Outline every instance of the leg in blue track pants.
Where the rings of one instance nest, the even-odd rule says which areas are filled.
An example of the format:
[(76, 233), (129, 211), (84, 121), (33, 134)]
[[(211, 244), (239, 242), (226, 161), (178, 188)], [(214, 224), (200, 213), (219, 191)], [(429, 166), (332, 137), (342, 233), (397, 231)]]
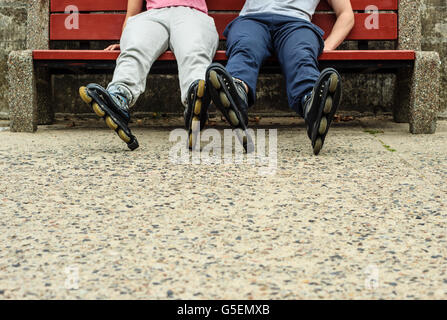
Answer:
[(226, 69), (234, 77), (243, 81), (249, 88), (248, 101), (250, 105), (254, 104), (256, 95), (256, 86), (260, 69), (264, 61), (273, 54), (273, 41), (268, 23), (262, 18), (241, 16), (232, 22), (227, 28), (224, 33), (227, 38), (227, 55), (229, 58)]
[(302, 116), (301, 99), (310, 92), (320, 73), (318, 67), (318, 57), (321, 53), (324, 43), (322, 39), (323, 32), (316, 26), (302, 19), (280, 15), (263, 14), (241, 16), (234, 20), (227, 28), (225, 32), (227, 39), (227, 54), (228, 58), (227, 69), (232, 76), (245, 82), (249, 89), (249, 104), (251, 105), (255, 102), (256, 86), (260, 68), (266, 59), (275, 54), (277, 55), (287, 83), (287, 93), (290, 107)]

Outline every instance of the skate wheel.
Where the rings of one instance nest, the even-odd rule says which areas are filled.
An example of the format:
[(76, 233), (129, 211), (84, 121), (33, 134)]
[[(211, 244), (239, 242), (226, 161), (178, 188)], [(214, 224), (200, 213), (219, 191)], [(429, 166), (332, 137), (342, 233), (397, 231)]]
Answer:
[(202, 103), (202, 101), (201, 100), (197, 100), (195, 104), (194, 110), (194, 114), (197, 115), (199, 115), (201, 111)]
[(111, 117), (107, 116), (105, 120), (106, 123), (109, 128), (115, 131), (118, 127), (118, 126), (113, 120)]
[(87, 90), (88, 89), (84, 86), (83, 86), (79, 88), (79, 93), (81, 98), (85, 103), (90, 104), (92, 102), (92, 98), (88, 95)]
[(237, 117), (236, 113), (232, 110), (231, 109), (228, 113), (229, 117), (229, 119), (232, 125), (236, 127), (237, 126), (239, 125), (239, 119)]
[(333, 102), (333, 100), (331, 96), (329, 96), (326, 98), (325, 105), (323, 111), (326, 114), (330, 113), (332, 108)]
[(129, 142), (130, 144), (131, 138), (121, 129), (119, 129), (118, 132), (118, 134), (121, 139), (122, 140), (128, 144)]
[(330, 82), (329, 87), (329, 92), (334, 93), (336, 91), (339, 81), (339, 79), (336, 73), (332, 73), (329, 79)]
[(189, 145), (189, 149), (192, 149), (193, 147), (193, 135), (194, 134), (190, 133), (189, 138), (189, 143), (188, 141)]
[(200, 80), (198, 84), (197, 95), (200, 99), (201, 98), (204, 96), (205, 92), (205, 82), (204, 80)]
[(322, 117), (320, 121), (319, 130), (319, 134), (322, 135), (326, 132), (328, 122), (326, 117)]
[(317, 140), (316, 140), (314, 145), (313, 150), (314, 155), (318, 155), (321, 150), (322, 146), (322, 140), (321, 138), (317, 138)]
[(230, 102), (228, 98), (224, 92), (222, 90), (220, 93), (220, 100), (224, 107), (226, 108), (230, 107)]
[(216, 72), (217, 71), (212, 70), (209, 75), (209, 79), (214, 88), (218, 90), (221, 88), (221, 85), (219, 81), (218, 76)]
[(193, 133), (197, 133), (200, 129), (200, 120), (196, 117), (194, 117), (192, 121), (191, 129)]
[(92, 107), (93, 109), (93, 110), (97, 116), (101, 117), (101, 118), (105, 116), (105, 112), (102, 109), (97, 103), (93, 103)]

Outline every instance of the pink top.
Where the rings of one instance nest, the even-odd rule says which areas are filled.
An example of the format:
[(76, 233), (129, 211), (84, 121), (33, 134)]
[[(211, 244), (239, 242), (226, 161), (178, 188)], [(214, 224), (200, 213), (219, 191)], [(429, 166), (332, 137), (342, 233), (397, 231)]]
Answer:
[(208, 12), (207, 6), (205, 0), (147, 0), (147, 10), (167, 7), (174, 6), (181, 6), (190, 7), (201, 11), (207, 14)]

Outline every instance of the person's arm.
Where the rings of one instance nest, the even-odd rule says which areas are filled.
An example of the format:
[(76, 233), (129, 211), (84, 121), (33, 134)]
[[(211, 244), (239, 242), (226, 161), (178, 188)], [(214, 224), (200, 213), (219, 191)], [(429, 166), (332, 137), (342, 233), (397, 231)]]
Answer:
[[(122, 31), (126, 27), (127, 21), (129, 18), (142, 12), (143, 6), (143, 0), (128, 0), (127, 11), (127, 13), (123, 24)], [(118, 44), (114, 44), (109, 46), (104, 50), (110, 51), (114, 50), (118, 50), (120, 49), (120, 45)]]
[(354, 26), (354, 15), (350, 1), (351, 0), (326, 0), (333, 9), (337, 17), (336, 22), (329, 36), (325, 41), (324, 51), (335, 50), (344, 40)]

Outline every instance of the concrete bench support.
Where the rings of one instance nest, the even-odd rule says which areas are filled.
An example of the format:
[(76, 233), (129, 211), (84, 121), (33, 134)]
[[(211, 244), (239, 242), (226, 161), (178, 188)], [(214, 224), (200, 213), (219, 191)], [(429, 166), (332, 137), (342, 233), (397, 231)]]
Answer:
[(32, 56), (32, 50), (36, 50), (40, 49), (44, 50), (49, 49), (49, 0), (28, 0), (27, 9), (27, 32), (26, 47), (30, 50), (14, 51), (9, 54), (8, 61), (8, 79), (9, 85), (8, 100), (10, 113), (11, 127), (11, 131), (18, 132), (34, 132), (37, 128), (37, 124), (52, 124), (54, 117), (52, 110), (51, 95), (51, 85), (50, 76), (48, 70), (34, 68)]
[(415, 134), (426, 133), (435, 133), (436, 127), (437, 116), (440, 110), (440, 83), (441, 61), (438, 53), (421, 51), (422, 34), (421, 19), (422, 9), (421, 0), (399, 0), (399, 31), (398, 50), (416, 50), (416, 59), (413, 68), (403, 69), (399, 70), (397, 74), (397, 83), (394, 113), (394, 120), (398, 122), (410, 123), (410, 132)]
[(10, 123), (11, 131), (16, 132), (34, 132), (37, 128), (37, 96), (35, 75), (33, 65), (32, 50), (26, 50), (24, 51), (15, 51), (10, 53), (8, 61), (8, 76), (9, 86), (8, 99), (10, 110)]
[(410, 90), (406, 92), (409, 96), (409, 114), (410, 132), (416, 134), (426, 134), (435, 133), (437, 117), (440, 110), (440, 82), (441, 62), (438, 52), (424, 52), (420, 51), (416, 53), (416, 59), (414, 67), (412, 71), (409, 75), (411, 82)]

